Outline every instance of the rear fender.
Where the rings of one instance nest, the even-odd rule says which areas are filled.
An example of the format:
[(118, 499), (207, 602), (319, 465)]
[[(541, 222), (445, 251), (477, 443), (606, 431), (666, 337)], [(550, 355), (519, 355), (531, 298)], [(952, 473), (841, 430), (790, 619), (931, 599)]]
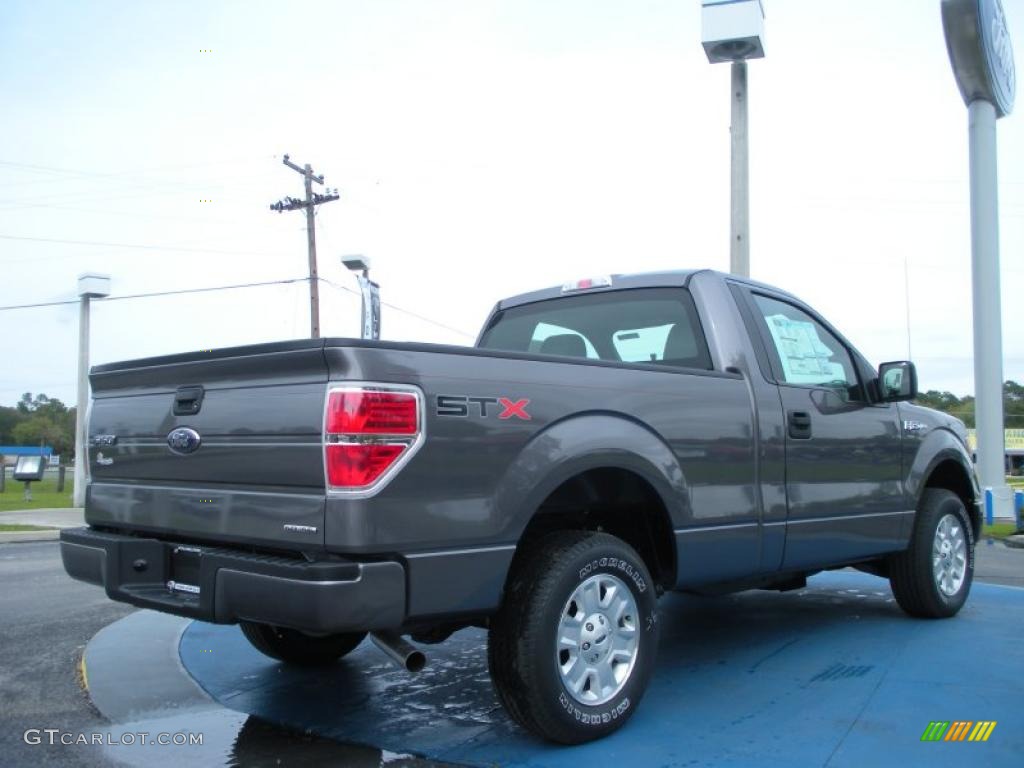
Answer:
[(508, 522), (507, 538), (517, 541), (536, 511), (550, 494), (567, 480), (588, 470), (610, 467), (631, 471), (644, 479), (654, 488), (672, 518), (673, 527), (679, 527), (680, 521), (691, 516), (689, 495), (685, 475), (670, 447), (651, 428), (620, 414), (605, 412), (592, 412), (578, 415), (555, 423), (533, 437), (507, 471), (498, 486), (496, 497), (497, 513)]

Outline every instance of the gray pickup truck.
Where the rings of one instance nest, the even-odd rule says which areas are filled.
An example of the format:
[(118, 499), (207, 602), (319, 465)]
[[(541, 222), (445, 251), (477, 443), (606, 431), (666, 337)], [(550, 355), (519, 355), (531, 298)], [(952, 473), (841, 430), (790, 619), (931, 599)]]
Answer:
[(489, 668), (498, 696), (513, 718), (533, 733), (556, 742), (577, 743), (608, 734), (635, 712), (655, 664), (658, 635), (657, 597), (668, 589), (713, 594), (748, 589), (796, 589), (814, 572), (851, 566), (889, 579), (898, 604), (914, 617), (949, 617), (963, 605), (972, 582), (974, 545), (981, 523), (978, 488), (961, 421), (909, 403), (916, 393), (916, 372), (909, 362), (884, 363), (876, 370), (818, 313), (783, 290), (705, 270), (601, 277), (498, 302), (473, 348), (346, 339), (301, 340), (161, 357), (93, 367), (85, 527), (61, 532), (64, 568), (75, 578), (102, 585), (112, 600), (216, 623), (237, 623), (257, 650), (294, 664), (332, 664), (370, 635), (384, 648), (413, 667), (423, 659), (407, 642), (436, 643), (468, 625), (487, 628)]

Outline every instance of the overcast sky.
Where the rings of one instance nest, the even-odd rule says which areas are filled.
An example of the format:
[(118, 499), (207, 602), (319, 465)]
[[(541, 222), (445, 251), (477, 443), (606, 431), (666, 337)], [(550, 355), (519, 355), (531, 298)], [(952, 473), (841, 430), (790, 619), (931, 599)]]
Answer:
[[(708, 64), (700, 44), (700, 0), (473, 0), (305, 2), (8, 2), (0, 10), (0, 306), (73, 298), (81, 271), (108, 272), (116, 295), (304, 277), (307, 268), (303, 213), (271, 213), (269, 203), (302, 192), (301, 177), (280, 163), (284, 153), (322, 173), (342, 198), (317, 209), (320, 273), (339, 286), (357, 288), (338, 258), (351, 252), (369, 254), (385, 300), (442, 325), (384, 308), (384, 338), (468, 344), (491, 306), (502, 296), (596, 274), (700, 267), (728, 270), (729, 152), (729, 67)], [(836, 324), (872, 362), (907, 357), (904, 259), (909, 267), (910, 336), (923, 388), (973, 392), (966, 111), (949, 68), (937, 0), (766, 0), (767, 58), (750, 63), (752, 277), (794, 291)], [(295, 285), (101, 303), (93, 309), (93, 363), (308, 335), (307, 287)], [(71, 306), (0, 312), (6, 363), (0, 371), (0, 404), (11, 404), (26, 390), (74, 401), (78, 310)], [(1024, 139), (1024, 115), (998, 124), (1005, 377), (1024, 381)], [(323, 334), (358, 335), (359, 299), (338, 287), (322, 288)], [(1003, 0), (1020, 61), (1024, 56), (1024, 0)]]

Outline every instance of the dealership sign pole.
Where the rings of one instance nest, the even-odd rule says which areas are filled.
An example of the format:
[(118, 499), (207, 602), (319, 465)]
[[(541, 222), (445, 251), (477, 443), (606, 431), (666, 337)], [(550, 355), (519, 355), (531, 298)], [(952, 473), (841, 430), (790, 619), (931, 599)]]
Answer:
[(1011, 42), (1001, 0), (942, 0), (941, 10), (948, 51), (961, 94), (968, 109), (970, 176), (974, 341), (974, 361), (977, 439), (977, 468), (981, 486), (991, 491), (995, 516), (1013, 518), (1012, 495), (1005, 479), (999, 242), (996, 136), (996, 120), (1012, 113), (1015, 96), (1015, 68)]
[(73, 506), (83, 508), (85, 501), (85, 489), (87, 478), (86, 413), (89, 402), (89, 380), (90, 299), (95, 298), (102, 298), (109, 295), (110, 280), (108, 276), (89, 273), (80, 276), (78, 282), (78, 294), (80, 298), (78, 374), (76, 418)]

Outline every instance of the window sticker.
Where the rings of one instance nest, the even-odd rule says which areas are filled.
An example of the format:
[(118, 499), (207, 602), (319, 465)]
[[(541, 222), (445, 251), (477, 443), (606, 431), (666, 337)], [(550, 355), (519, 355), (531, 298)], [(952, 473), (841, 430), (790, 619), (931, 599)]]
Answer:
[(631, 362), (652, 362), (664, 359), (666, 344), (669, 333), (676, 324), (671, 323), (665, 325), (629, 330), (618, 331), (613, 334), (613, 342), (617, 353), (621, 360)]
[(800, 384), (819, 384), (831, 382), (846, 382), (846, 376), (842, 365), (831, 361), (833, 352), (820, 338), (813, 322), (793, 320), (780, 313), (765, 318), (780, 357), (786, 382)]

